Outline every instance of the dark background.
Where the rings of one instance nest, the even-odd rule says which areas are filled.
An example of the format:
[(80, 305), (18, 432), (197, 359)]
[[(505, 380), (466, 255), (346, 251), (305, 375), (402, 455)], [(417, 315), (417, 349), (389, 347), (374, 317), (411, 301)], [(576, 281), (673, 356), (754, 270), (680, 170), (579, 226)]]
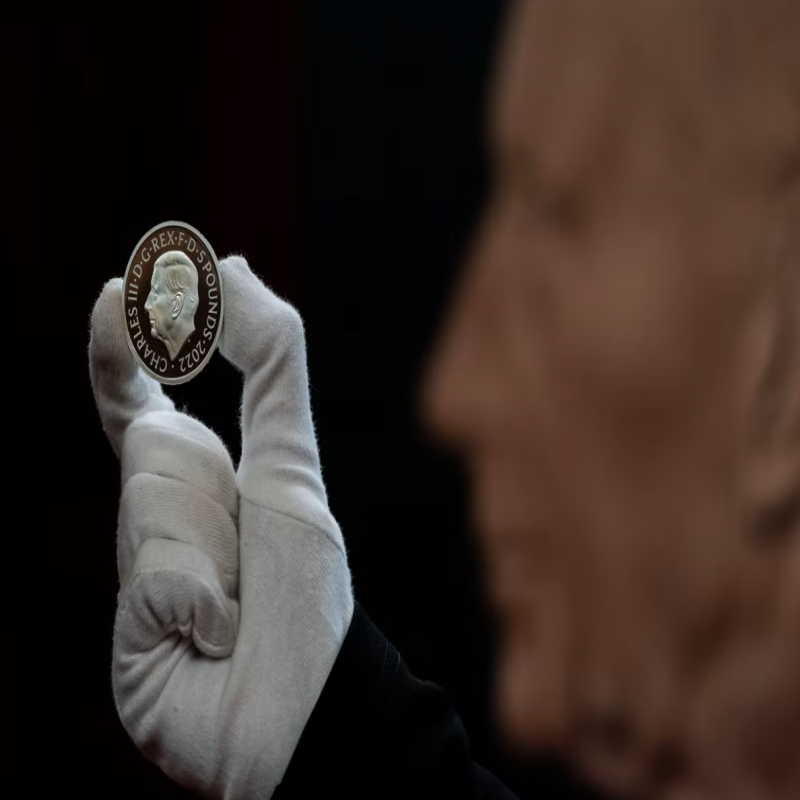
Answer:
[[(486, 192), (487, 170), (483, 138), (485, 89), (503, 7), (496, 0), (306, 1), (299, 7), (270, 3), (268, 20), (225, 8), (195, 12), (192, 20), (159, 20), (159, 32), (121, 21), (102, 31), (77, 14), (69, 24), (9, 27), (3, 31), (3, 211), (7, 263), (12, 301), (11, 386), (20, 389), (8, 422), (12, 448), (13, 536), (23, 549), (13, 565), (18, 677), (11, 694), (20, 719), (12, 734), (22, 797), (165, 798), (185, 795), (142, 759), (116, 719), (110, 688), (111, 637), (116, 598), (115, 533), (119, 487), (117, 462), (101, 430), (91, 394), (86, 350), (90, 309), (105, 280), (123, 274), (130, 253), (144, 231), (167, 219), (185, 220), (207, 236), (219, 256), (242, 252), (270, 286), (297, 305), (306, 322), (313, 407), (330, 503), (346, 537), (357, 598), (417, 674), (445, 686), (470, 735), (476, 758), (526, 797), (584, 797), (564, 772), (545, 762), (524, 767), (503, 753), (491, 716), (492, 628), (480, 595), (476, 555), (465, 513), (465, 487), (457, 464), (430, 443), (418, 418), (419, 380)], [(223, 437), (237, 459), (239, 376), (219, 355), (196, 380), (170, 391)]]

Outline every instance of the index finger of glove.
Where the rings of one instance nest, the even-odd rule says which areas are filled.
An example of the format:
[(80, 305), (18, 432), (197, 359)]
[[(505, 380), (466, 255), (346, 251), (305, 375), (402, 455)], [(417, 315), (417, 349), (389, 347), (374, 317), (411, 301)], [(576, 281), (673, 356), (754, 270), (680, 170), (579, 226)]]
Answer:
[(103, 427), (117, 456), (121, 453), (123, 437), (133, 421), (151, 411), (172, 410), (175, 406), (163, 392), (160, 384), (145, 374), (135, 361), (127, 342), (122, 297), (122, 280), (116, 277), (105, 285), (92, 311), (89, 351), (91, 385)]
[(225, 319), (219, 343), (221, 354), (244, 373), (241, 422), (242, 428), (242, 455), (239, 470), (239, 487), (244, 497), (284, 513), (305, 518), (312, 509), (322, 512), (327, 506), (311, 412), (303, 323), (297, 311), (265, 286), (251, 270), (244, 259), (234, 256), (223, 260), (220, 265), (225, 301)]

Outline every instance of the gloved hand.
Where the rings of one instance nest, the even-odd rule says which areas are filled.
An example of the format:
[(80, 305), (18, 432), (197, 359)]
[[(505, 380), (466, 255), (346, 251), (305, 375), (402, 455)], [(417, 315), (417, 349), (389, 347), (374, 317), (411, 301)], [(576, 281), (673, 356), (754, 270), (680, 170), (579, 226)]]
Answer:
[(112, 684), (119, 718), (141, 751), (175, 781), (208, 797), (237, 799), (270, 797), (283, 774), (338, 653), (353, 614), (353, 596), (343, 537), (328, 508), (310, 409), (303, 324), (297, 312), (258, 281), (242, 257), (232, 257), (220, 262), (225, 308), (219, 351), (245, 374), (241, 412), (242, 458), (236, 473), (223, 442), (198, 420), (177, 411), (158, 383), (146, 376), (134, 361), (125, 338), (121, 280), (107, 283), (93, 310), (90, 349), (91, 380), (102, 424), (121, 463), (121, 494), (118, 525), (118, 564), (120, 587), (113, 641)]

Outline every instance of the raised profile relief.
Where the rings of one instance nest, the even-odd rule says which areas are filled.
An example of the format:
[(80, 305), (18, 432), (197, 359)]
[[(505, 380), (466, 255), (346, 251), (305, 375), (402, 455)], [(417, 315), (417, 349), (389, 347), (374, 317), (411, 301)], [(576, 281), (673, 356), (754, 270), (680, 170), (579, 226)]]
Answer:
[(123, 282), (123, 309), (127, 342), (134, 358), (147, 375), (164, 384), (180, 384), (192, 379), (205, 367), (216, 348), (223, 320), (223, 293), (217, 257), (209, 242), (197, 229), (183, 222), (172, 220), (156, 225), (140, 238), (128, 261)]
[(198, 290), (198, 275), (196, 267), (184, 252), (177, 250), (171, 250), (158, 257), (153, 266), (150, 292), (144, 307), (149, 317), (151, 334), (166, 345), (170, 358), (173, 362), (188, 338), (195, 330), (195, 315), (199, 303)]

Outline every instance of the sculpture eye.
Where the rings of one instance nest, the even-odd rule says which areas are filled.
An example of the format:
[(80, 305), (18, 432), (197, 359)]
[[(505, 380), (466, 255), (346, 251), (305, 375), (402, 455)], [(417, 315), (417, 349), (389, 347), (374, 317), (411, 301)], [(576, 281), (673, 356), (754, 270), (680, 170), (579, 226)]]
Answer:
[(540, 175), (532, 170), (520, 170), (517, 176), (517, 181), (537, 221), (548, 229), (566, 236), (576, 235), (585, 228), (588, 215), (588, 207), (585, 199), (580, 190), (568, 185), (561, 185), (542, 179)]
[(541, 190), (536, 192), (536, 201), (537, 213), (541, 221), (548, 227), (567, 235), (574, 235), (579, 233), (586, 227), (586, 205), (577, 192), (569, 189)]

